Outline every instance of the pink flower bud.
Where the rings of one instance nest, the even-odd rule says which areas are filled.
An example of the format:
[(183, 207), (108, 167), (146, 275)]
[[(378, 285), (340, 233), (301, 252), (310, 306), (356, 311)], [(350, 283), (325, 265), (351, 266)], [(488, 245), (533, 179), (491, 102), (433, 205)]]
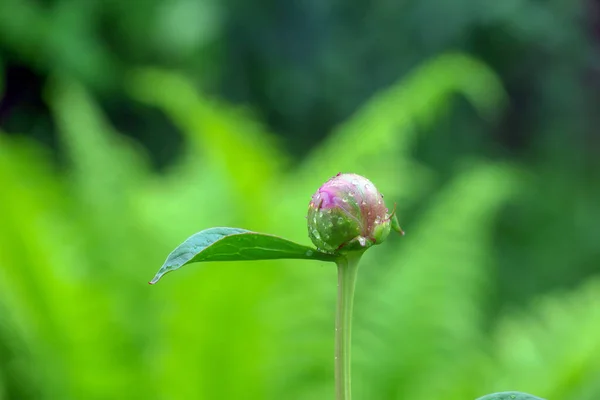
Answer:
[(359, 175), (340, 173), (321, 186), (311, 199), (307, 216), (309, 237), (319, 250), (327, 252), (344, 252), (365, 249), (375, 244), (379, 244), (387, 238), (391, 228), (403, 234), (394, 212), (390, 214), (383, 201), (383, 197), (371, 181)]

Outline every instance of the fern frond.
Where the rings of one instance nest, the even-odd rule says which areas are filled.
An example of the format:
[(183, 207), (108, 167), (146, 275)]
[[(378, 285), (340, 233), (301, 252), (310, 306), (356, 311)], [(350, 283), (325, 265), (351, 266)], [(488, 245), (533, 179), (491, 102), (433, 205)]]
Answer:
[(503, 166), (480, 163), (458, 175), (452, 183), (431, 201), (430, 207), (413, 229), (407, 228), (407, 236), (387, 258), (370, 260), (362, 267), (379, 277), (370, 287), (357, 287), (355, 338), (357, 362), (361, 364), (358, 375), (362, 374), (366, 392), (382, 391), (382, 397), (419, 399), (420, 388), (428, 383), (433, 375), (440, 371), (446, 371), (464, 356), (467, 348), (483, 346), (481, 304), (485, 299), (488, 271), (492, 263), (490, 228), (498, 211), (515, 189), (516, 181), (511, 169)]

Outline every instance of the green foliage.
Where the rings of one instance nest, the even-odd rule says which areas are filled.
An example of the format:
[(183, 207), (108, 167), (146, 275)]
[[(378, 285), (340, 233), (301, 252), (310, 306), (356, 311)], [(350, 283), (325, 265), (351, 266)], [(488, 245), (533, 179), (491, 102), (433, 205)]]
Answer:
[(485, 319), (496, 262), (494, 227), (497, 216), (515, 194), (526, 189), (518, 167), (477, 159), (449, 172), (451, 178), (439, 192), (430, 190), (434, 174), (411, 155), (420, 131), (432, 125), (453, 94), (463, 94), (482, 115), (490, 115), (501, 106), (504, 97), (496, 78), (485, 66), (460, 54), (437, 58), (372, 99), (297, 168), (288, 168), (285, 156), (263, 127), (247, 115), (195, 91), (184, 77), (161, 70), (135, 70), (127, 82), (133, 98), (162, 110), (185, 133), (185, 154), (161, 176), (151, 172), (142, 149), (113, 130), (85, 88), (72, 80), (57, 76), (48, 87), (47, 98), (59, 127), (61, 147), (68, 153), (68, 170), (58, 172), (42, 148), (16, 136), (0, 136), (0, 399), (333, 399), (333, 324), (336, 270), (330, 264), (297, 266), (304, 261), (286, 260), (245, 264), (224, 262), (219, 268), (189, 268), (151, 290), (145, 282), (169, 250), (192, 233), (210, 226), (237, 225), (306, 242), (305, 214), (310, 195), (325, 180), (341, 170), (370, 176), (388, 199), (398, 201), (400, 219), (418, 203), (423, 210), (410, 219), (405, 240), (387, 242), (364, 256), (357, 288), (354, 340), (356, 399), (469, 400), (490, 392), (513, 388), (560, 400), (591, 400), (600, 397), (599, 299), (600, 281), (591, 278), (583, 287), (537, 299), (526, 309), (503, 313), (497, 323), (487, 327)]
[(328, 261), (336, 261), (336, 255), (323, 253), (313, 248), (295, 243), (285, 239), (272, 235), (254, 232), (238, 228), (218, 227), (204, 230), (193, 235), (187, 239), (170, 253), (163, 265), (150, 283), (154, 284), (165, 274), (190, 263), (214, 261), (240, 261), (286, 259), (298, 259)]

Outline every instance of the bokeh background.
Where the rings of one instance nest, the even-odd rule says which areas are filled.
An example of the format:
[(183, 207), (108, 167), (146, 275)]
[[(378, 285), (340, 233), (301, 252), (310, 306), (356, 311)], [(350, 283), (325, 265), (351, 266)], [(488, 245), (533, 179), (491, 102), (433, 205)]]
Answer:
[(397, 209), (406, 237), (394, 237), (367, 253), (359, 275), (354, 330), (354, 390), (356, 399), (467, 400), (498, 390), (524, 390), (552, 400), (598, 400), (600, 393), (600, 1), (470, 0), (283, 1), (191, 0), (1, 0), (0, 5), (0, 399), (333, 399), (333, 331), (335, 296), (335, 267), (321, 262), (285, 261), (191, 265), (151, 287), (147, 284), (171, 249), (194, 232), (213, 226), (233, 226), (272, 233), (308, 244), (304, 217), (310, 197), (322, 182), (341, 170), (369, 176)]

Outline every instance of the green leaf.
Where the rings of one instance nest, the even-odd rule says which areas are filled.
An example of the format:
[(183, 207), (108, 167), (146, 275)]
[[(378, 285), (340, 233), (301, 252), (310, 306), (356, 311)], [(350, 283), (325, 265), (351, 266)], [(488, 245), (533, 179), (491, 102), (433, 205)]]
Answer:
[(150, 283), (155, 284), (165, 274), (180, 268), (189, 263), (209, 261), (239, 261), (285, 259), (300, 259), (330, 261), (336, 261), (337, 255), (324, 253), (312, 248), (272, 235), (254, 232), (238, 228), (217, 227), (204, 230), (193, 235), (171, 252), (164, 263)]
[(490, 394), (482, 397), (476, 400), (544, 400), (540, 398), (526, 393), (511, 391), (506, 392), (502, 392)]

